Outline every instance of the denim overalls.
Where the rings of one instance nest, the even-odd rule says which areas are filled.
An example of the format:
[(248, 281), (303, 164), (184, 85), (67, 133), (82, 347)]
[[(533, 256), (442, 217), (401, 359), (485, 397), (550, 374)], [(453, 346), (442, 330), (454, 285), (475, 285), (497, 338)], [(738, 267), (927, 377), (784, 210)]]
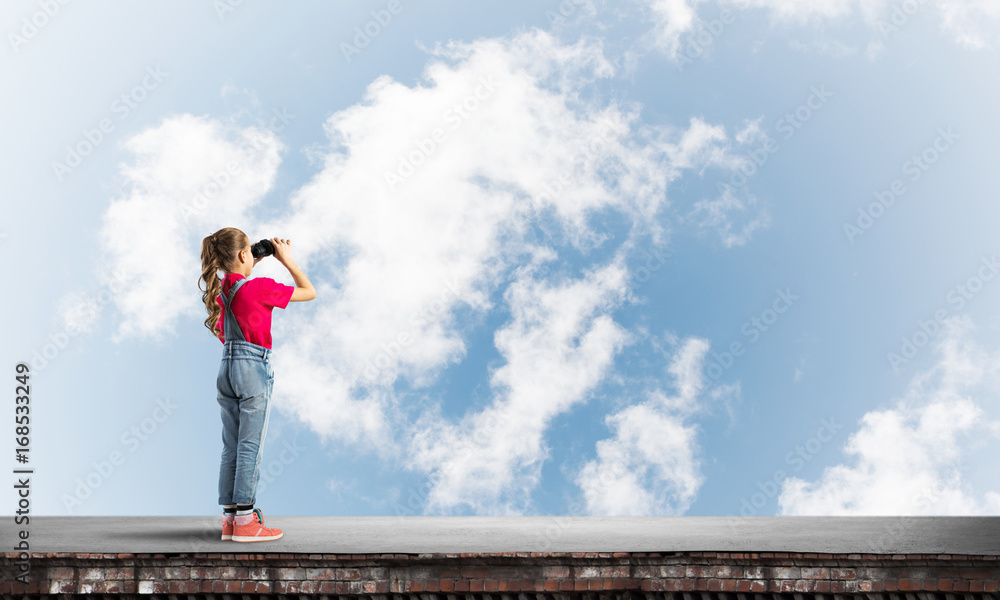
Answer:
[(233, 285), (224, 301), (224, 333), (226, 338), (220, 367), (217, 378), (218, 396), (223, 426), (222, 437), (223, 445), (219, 481), (219, 504), (250, 504), (254, 502), (270, 408), (270, 398), (273, 385), (273, 368), (270, 357), (271, 349), (246, 341), (231, 309), (232, 299), (247, 279), (243, 278)]

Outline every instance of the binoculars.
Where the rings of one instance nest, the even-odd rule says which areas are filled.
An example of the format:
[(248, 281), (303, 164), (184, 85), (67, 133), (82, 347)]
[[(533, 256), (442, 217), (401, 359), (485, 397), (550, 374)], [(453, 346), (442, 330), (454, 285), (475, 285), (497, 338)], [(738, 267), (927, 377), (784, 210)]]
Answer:
[(274, 245), (269, 239), (263, 239), (251, 246), (251, 252), (254, 259), (260, 258), (273, 255), (275, 251)]

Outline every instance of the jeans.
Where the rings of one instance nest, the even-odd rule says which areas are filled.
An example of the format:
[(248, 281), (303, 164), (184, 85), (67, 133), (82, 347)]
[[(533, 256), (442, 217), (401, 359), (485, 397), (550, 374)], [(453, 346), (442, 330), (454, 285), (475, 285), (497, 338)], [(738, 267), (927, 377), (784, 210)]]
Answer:
[(274, 375), (270, 349), (250, 342), (238, 340), (227, 340), (223, 346), (223, 355), (217, 379), (218, 401), (221, 407), (223, 447), (219, 480), (219, 504), (249, 504), (254, 502), (259, 475), (263, 444), (267, 428)]

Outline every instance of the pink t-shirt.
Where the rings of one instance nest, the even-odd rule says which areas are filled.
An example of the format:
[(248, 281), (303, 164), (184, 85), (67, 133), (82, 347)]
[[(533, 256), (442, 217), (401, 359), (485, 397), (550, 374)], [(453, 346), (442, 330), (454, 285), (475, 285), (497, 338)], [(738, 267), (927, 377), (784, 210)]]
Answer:
[[(289, 285), (281, 284), (270, 278), (264, 277), (256, 277), (245, 282), (236, 293), (232, 303), (231, 309), (246, 341), (268, 348), (272, 348), (271, 331), (271, 315), (273, 307), (285, 309), (295, 288)], [(222, 281), (222, 293), (227, 295), (232, 285), (245, 276), (237, 273), (228, 273)], [(218, 322), (218, 327), (223, 333), (222, 343), (225, 343), (225, 316), (224, 311)], [(225, 310), (221, 295), (216, 297), (216, 302)]]

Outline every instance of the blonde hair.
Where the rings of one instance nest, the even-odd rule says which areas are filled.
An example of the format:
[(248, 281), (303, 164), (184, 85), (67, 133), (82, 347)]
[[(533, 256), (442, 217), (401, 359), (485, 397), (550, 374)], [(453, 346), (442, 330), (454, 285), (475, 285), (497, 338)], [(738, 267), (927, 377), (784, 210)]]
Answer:
[[(209, 315), (203, 323), (218, 339), (222, 340), (222, 332), (216, 327), (223, 310), (215, 300), (222, 293), (222, 285), (217, 273), (220, 269), (232, 272), (231, 267), (235, 266), (240, 251), (245, 249), (249, 242), (248, 236), (238, 228), (226, 227), (203, 239), (201, 251), (202, 273), (198, 281), (199, 290), (203, 290), (202, 297)], [(202, 282), (206, 283), (206, 288), (202, 288)]]

